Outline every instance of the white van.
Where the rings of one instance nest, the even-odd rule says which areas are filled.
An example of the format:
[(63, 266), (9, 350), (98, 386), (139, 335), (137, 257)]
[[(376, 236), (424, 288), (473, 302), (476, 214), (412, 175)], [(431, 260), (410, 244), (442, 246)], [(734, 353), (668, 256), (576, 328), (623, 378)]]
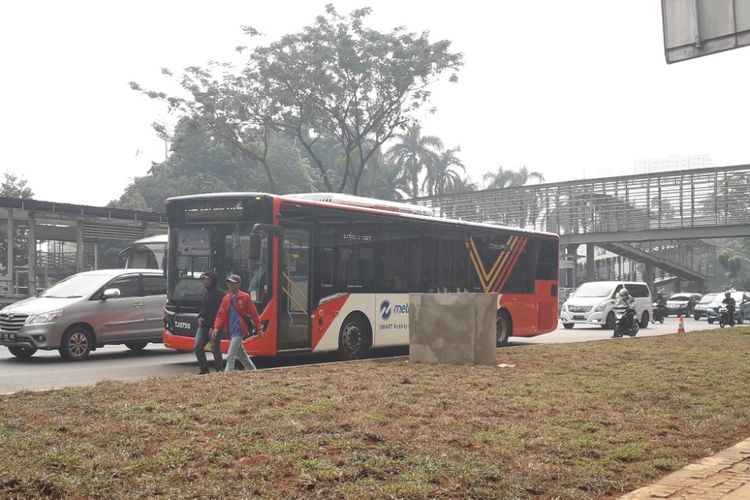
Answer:
[(613, 310), (616, 296), (624, 286), (635, 299), (636, 318), (640, 318), (640, 328), (647, 328), (651, 317), (651, 310), (652, 304), (651, 293), (647, 285), (642, 282), (603, 281), (583, 283), (564, 303), (560, 314), (561, 322), (566, 329), (571, 329), (576, 324), (599, 325), (603, 328), (614, 330), (615, 316)]

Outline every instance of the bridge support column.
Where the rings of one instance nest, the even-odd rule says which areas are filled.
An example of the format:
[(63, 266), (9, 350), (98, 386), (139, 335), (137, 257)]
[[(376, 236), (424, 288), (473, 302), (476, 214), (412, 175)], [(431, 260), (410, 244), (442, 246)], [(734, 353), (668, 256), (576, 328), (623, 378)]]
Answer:
[(653, 297), (656, 293), (655, 286), (655, 265), (648, 263), (646, 263), (643, 275), (643, 280), (648, 286), (651, 291)]
[(586, 281), (596, 281), (595, 262), (595, 256), (594, 249), (595, 245), (592, 243), (586, 243)]
[(15, 231), (13, 215), (13, 209), (8, 207), (7, 228), (7, 283), (8, 295), (12, 295), (16, 293), (17, 287), (14, 277), (14, 259)]
[(566, 269), (566, 279), (565, 286), (573, 288), (577, 288), (577, 253), (579, 245), (577, 244), (569, 244), (565, 246), (565, 256), (566, 261), (572, 263), (572, 269)]
[(79, 273), (83, 271), (84, 263), (84, 231), (83, 222), (79, 220), (76, 225), (77, 234), (76, 247), (76, 272)]
[(36, 294), (36, 250), (37, 244), (35, 228), (35, 217), (33, 212), (29, 211), (28, 216), (28, 236), (27, 240), (28, 254), (28, 293), (30, 297)]

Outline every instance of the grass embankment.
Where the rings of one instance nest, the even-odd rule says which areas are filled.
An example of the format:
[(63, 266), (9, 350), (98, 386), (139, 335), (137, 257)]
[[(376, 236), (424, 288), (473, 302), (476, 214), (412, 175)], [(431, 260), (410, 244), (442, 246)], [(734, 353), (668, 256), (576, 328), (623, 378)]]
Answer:
[(627, 491), (750, 436), (749, 329), (675, 336), (579, 344), (516, 347), (498, 351), (498, 361), (516, 364), (516, 368), (415, 365), (396, 360), (202, 377), (195, 376), (130, 383), (107, 382), (92, 388), (17, 394), (0, 398), (0, 496), (198, 497), (263, 496), (284, 498), (316, 495), (323, 497), (533, 497), (594, 498)]

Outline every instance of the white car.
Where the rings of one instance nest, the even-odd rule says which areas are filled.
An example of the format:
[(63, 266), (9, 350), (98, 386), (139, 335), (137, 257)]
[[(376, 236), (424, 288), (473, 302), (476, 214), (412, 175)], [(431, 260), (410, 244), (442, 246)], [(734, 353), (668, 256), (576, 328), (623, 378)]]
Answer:
[(564, 303), (560, 314), (561, 322), (566, 329), (571, 329), (576, 324), (599, 325), (603, 328), (614, 330), (615, 322), (615, 317), (613, 309), (617, 295), (624, 286), (635, 299), (636, 318), (639, 318), (639, 327), (647, 328), (651, 318), (651, 308), (652, 302), (651, 293), (647, 285), (642, 282), (603, 281), (583, 283)]

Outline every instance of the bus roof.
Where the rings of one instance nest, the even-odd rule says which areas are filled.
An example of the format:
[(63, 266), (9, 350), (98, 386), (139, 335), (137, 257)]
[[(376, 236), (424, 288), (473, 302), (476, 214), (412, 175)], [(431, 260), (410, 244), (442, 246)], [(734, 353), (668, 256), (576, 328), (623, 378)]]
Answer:
[(434, 222), (447, 223), (466, 226), (493, 229), (503, 229), (515, 232), (558, 238), (557, 234), (553, 233), (493, 224), (467, 221), (434, 216), (429, 208), (410, 204), (337, 193), (312, 193), (280, 195), (252, 192), (222, 192), (214, 193), (188, 195), (173, 197), (166, 200), (167, 205), (173, 201), (181, 201), (222, 198), (253, 197), (265, 197), (312, 206), (337, 208), (352, 211)]
[(168, 234), (161, 234), (147, 237), (134, 241), (133, 244), (139, 244), (160, 243), (168, 243)]

